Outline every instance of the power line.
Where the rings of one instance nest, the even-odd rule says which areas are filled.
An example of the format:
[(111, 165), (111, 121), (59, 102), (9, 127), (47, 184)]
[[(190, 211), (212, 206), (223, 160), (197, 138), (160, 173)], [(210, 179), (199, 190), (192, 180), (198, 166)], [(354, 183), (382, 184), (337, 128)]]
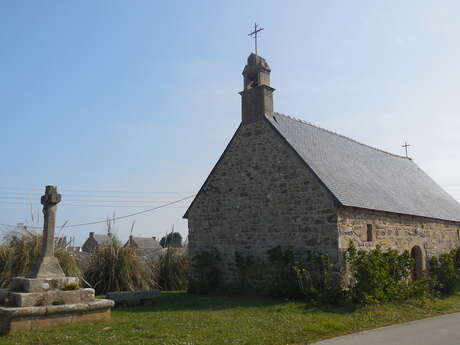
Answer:
[[(148, 197), (150, 193), (152, 196), (156, 196), (158, 194), (162, 195), (165, 194), (171, 195), (184, 194), (190, 194), (190, 191), (177, 192), (169, 191), (152, 191), (138, 192), (116, 191), (92, 191), (88, 190), (84, 191), (72, 191), (66, 190), (61, 188), (60, 191), (67, 195), (93, 195), (102, 196), (121, 195), (130, 196), (140, 194), (147, 194)], [(2, 190), (0, 187), (0, 193), (8, 195), (35, 195), (39, 194), (43, 192), (42, 190), (30, 191), (6, 190)]]
[[(191, 191), (146, 191), (118, 190), (91, 189), (79, 189), (67, 188), (60, 186), (60, 191), (63, 192), (88, 193), (107, 193), (130, 194), (187, 194)], [(28, 192), (37, 194), (43, 191), (43, 188), (36, 188), (32, 187), (28, 188), (18, 187), (10, 187), (0, 186), (0, 190), (7, 190), (6, 194), (7, 193), (19, 193), (23, 194)]]
[[(95, 208), (131, 208), (131, 209), (135, 208), (139, 208), (146, 207), (146, 205), (117, 205), (85, 204), (64, 204), (61, 206), (70, 207)], [(1, 202), (0, 200), (0, 208), (15, 207), (18, 205), (30, 206), (30, 204), (24, 203), (11, 203)], [(183, 206), (175, 206), (170, 208), (185, 208), (189, 206), (185, 205)], [(32, 204), (33, 207), (39, 207), (42, 205), (36, 204)]]
[[(162, 202), (166, 202), (170, 200), (164, 200), (168, 198), (161, 198), (160, 200), (156, 199), (141, 199), (143, 200), (137, 199), (131, 200), (127, 199), (121, 200), (110, 200), (88, 199), (79, 199), (69, 198), (62, 201), (69, 202), (91, 202), (114, 203), (143, 203)], [(0, 201), (7, 201), (11, 200), (18, 201), (24, 201), (31, 202), (30, 198), (20, 197), (19, 197), (0, 196)]]
[[(106, 200), (117, 200), (117, 202), (120, 200), (129, 200), (133, 201), (140, 200), (142, 201), (147, 200), (169, 200), (188, 195), (193, 193), (188, 193), (184, 195), (150, 195), (152, 196), (134, 195), (131, 196), (125, 195), (77, 195), (65, 193), (64, 196), (66, 201), (73, 200), (89, 200), (93, 201)], [(24, 195), (18, 195), (6, 194), (0, 193), (0, 199), (23, 200), (40, 200), (41, 193), (32, 194)]]
[[(140, 211), (126, 215), (112, 218), (109, 220), (113, 220), (113, 221), (117, 220), (124, 219), (143, 214), (175, 204), (192, 198), (197, 194), (194, 194), (178, 200), (177, 200), (161, 205), (151, 208), (146, 210)], [(85, 226), (106, 223), (108, 219), (104, 219), (104, 220), (89, 222), (71, 225), (62, 225), (58, 227), (70, 228)], [(0, 222), (0, 226), (14, 227), (13, 225), (7, 224), (1, 224)], [(27, 228), (34, 229), (41, 229), (42, 227), (27, 226), (29, 227)]]
[[(151, 206), (153, 204), (166, 203), (174, 200), (65, 200), (60, 203), (61, 206), (66, 207), (70, 206), (87, 207), (112, 207), (141, 208)], [(25, 205), (33, 207), (41, 207), (40, 201), (34, 200), (24, 200), (20, 199), (16, 200), (4, 200), (0, 196), (0, 205)]]

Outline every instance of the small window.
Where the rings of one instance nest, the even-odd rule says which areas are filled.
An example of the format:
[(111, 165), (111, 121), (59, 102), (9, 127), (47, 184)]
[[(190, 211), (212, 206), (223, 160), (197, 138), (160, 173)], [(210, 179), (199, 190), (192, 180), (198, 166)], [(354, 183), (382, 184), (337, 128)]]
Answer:
[(373, 228), (372, 224), (368, 224), (367, 227), (367, 240), (368, 242), (372, 242), (373, 240)]

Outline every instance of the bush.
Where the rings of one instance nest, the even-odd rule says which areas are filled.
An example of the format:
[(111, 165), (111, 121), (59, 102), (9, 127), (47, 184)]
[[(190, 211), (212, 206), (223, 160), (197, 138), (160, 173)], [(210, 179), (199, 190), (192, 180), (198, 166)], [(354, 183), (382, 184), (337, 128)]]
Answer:
[(336, 305), (345, 303), (347, 299), (347, 294), (340, 286), (338, 277), (334, 273), (334, 268), (332, 260), (329, 256), (310, 252), (303, 265), (297, 262), (294, 266), (294, 271), (296, 275), (297, 281), (300, 291), (304, 297), (311, 301), (317, 301), (323, 303)]
[(270, 265), (270, 272), (268, 272), (266, 287), (270, 296), (277, 297), (300, 297), (302, 294), (297, 278), (296, 272), (294, 268), (296, 264), (293, 251), (288, 248), (283, 248), (280, 246), (271, 249), (267, 252)]
[(4, 245), (0, 246), (0, 272), (4, 272), (8, 262), (8, 260), (10, 253), (10, 247), (6, 246), (7, 245)]
[(378, 246), (373, 250), (368, 251), (358, 250), (353, 246), (350, 246), (347, 253), (347, 259), (351, 266), (351, 271), (354, 281), (351, 287), (351, 292), (353, 300), (357, 303), (362, 304), (374, 304), (383, 303), (395, 300), (402, 300), (412, 297), (421, 297), (426, 294), (428, 283), (425, 279), (414, 283), (410, 278), (413, 261), (408, 251), (400, 254), (395, 250), (391, 249), (384, 251)]
[(250, 278), (255, 268), (256, 268), (255, 263), (255, 258), (251, 255), (245, 255), (237, 251), (234, 258), (235, 260), (235, 265), (237, 270), (238, 282), (237, 286), (235, 286), (232, 292), (236, 292), (242, 294), (247, 294), (252, 292), (253, 288), (250, 283)]
[[(30, 232), (23, 234), (15, 234), (9, 237), (7, 244), (0, 249), (0, 277), (0, 287), (7, 287), (11, 279), (17, 276), (24, 276), (30, 271), (35, 260), (39, 257), (42, 245), (42, 236)], [(74, 256), (73, 256), (63, 248), (55, 248), (55, 254), (64, 272), (68, 276), (73, 276), (81, 278), (82, 276), (80, 269), (79, 269)]]
[(165, 236), (161, 238), (160, 243), (160, 244), (163, 248), (174, 247), (182, 247), (182, 237), (180, 233), (176, 232), (172, 231), (174, 232), (169, 233)]
[(154, 274), (156, 280), (160, 288), (167, 291), (174, 290), (183, 290), (187, 288), (188, 282), (188, 262), (186, 250), (183, 248), (168, 247), (165, 252), (155, 259), (148, 259), (148, 261)]
[(153, 275), (147, 264), (139, 257), (138, 257), (133, 249), (129, 247), (122, 247), (117, 239), (116, 238), (108, 245), (99, 247), (90, 255), (89, 266), (85, 274), (86, 281), (95, 289), (96, 294), (103, 294), (110, 291), (127, 291), (146, 290), (157, 287), (157, 285), (153, 278)]
[(221, 282), (221, 270), (219, 265), (221, 260), (220, 254), (216, 248), (211, 248), (213, 249), (203, 251), (193, 256), (191, 261), (194, 274), (190, 279), (189, 291), (192, 293), (205, 294), (215, 293)]
[(454, 249), (448, 253), (442, 254), (439, 258), (433, 257), (429, 263), (429, 272), (432, 279), (432, 289), (436, 292), (445, 295), (452, 294), (458, 290), (460, 286), (460, 256), (459, 254), (460, 250)]
[(292, 250), (283, 248), (279, 246), (268, 251), (269, 260), (274, 274), (269, 281), (269, 294), (275, 297), (305, 298), (310, 301), (315, 301), (328, 304), (342, 304), (345, 300), (346, 295), (342, 290), (334, 273), (333, 263), (330, 257), (316, 252), (309, 252), (304, 260), (300, 261), (295, 260), (294, 254)]
[(63, 288), (63, 290), (67, 291), (78, 290), (81, 288), (80, 284), (75, 282), (70, 282), (72, 283), (67, 283)]

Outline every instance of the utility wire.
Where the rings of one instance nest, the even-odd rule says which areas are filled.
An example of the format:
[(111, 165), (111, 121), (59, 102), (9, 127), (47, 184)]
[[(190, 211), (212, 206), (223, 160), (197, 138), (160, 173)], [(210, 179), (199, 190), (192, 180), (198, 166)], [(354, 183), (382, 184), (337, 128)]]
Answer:
[[(86, 193), (107, 193), (130, 194), (187, 194), (191, 191), (142, 191), (120, 190), (114, 190), (92, 189), (80, 189), (66, 188), (62, 186), (59, 188), (61, 192)], [(4, 193), (15, 193), (13, 194), (22, 193), (20, 194), (29, 193), (33, 193), (35, 194), (43, 191), (43, 188), (33, 188), (11, 187), (0, 187), (0, 191)]]
[[(136, 209), (145, 207), (148, 205), (116, 205), (94, 204), (71, 204), (63, 203), (62, 206), (65, 207), (70, 207), (93, 208), (111, 208), (115, 209), (120, 208), (125, 208)], [(18, 205), (31, 206), (30, 204), (24, 203), (6, 203), (0, 202), (0, 208), (18, 207), (16, 206)], [(185, 208), (189, 206), (185, 205), (183, 206), (175, 206), (170, 208)], [(42, 205), (38, 204), (32, 204), (33, 207), (39, 208)]]
[[(156, 199), (135, 199), (129, 200), (131, 199), (117, 200), (111, 200), (89, 199), (77, 199), (70, 197), (68, 200), (66, 197), (66, 199), (62, 201), (73, 202), (88, 202), (117, 203), (144, 203), (161, 202), (165, 202), (169, 201), (168, 198), (161, 198), (160, 200)], [(0, 196), (0, 201), (7, 201), (11, 200), (18, 201), (30, 201), (30, 198), (16, 197), (12, 197)]]
[[(177, 200), (161, 205), (152, 208), (122, 216), (111, 218), (112, 221), (129, 218), (135, 216), (143, 214), (175, 204), (192, 198), (197, 194), (194, 194), (178, 200)], [(107, 219), (102, 220), (77, 224), (69, 225), (62, 225), (57, 227), (69, 228), (85, 226), (98, 224), (107, 223)], [(27, 226), (27, 228), (32, 229), (41, 229), (42, 227)], [(1, 224), (0, 222), (0, 226), (15, 227), (14, 225), (6, 224)]]

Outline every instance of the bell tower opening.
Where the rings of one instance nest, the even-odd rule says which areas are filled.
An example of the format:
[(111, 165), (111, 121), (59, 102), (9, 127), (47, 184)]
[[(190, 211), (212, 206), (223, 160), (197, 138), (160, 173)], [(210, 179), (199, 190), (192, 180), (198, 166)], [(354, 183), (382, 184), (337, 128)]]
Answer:
[(272, 94), (274, 90), (270, 85), (270, 68), (265, 59), (253, 53), (247, 58), (247, 64), (243, 71), (244, 90), (240, 94), (242, 97), (242, 122), (245, 124), (262, 120), (265, 114), (273, 114), (273, 96)]
[(252, 89), (260, 85), (270, 86), (270, 74), (271, 70), (267, 62), (263, 58), (252, 53), (248, 58), (247, 64), (243, 70), (244, 84), (244, 90)]

